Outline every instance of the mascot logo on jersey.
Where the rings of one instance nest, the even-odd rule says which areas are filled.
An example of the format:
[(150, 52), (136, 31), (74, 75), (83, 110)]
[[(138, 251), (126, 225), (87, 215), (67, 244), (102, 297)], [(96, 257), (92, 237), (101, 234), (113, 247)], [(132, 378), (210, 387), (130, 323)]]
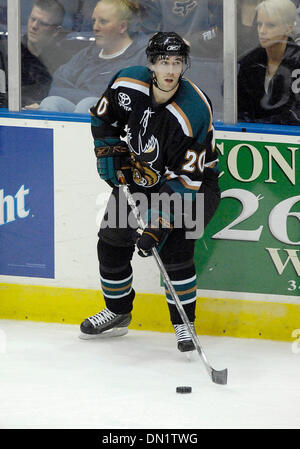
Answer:
[[(138, 140), (138, 151), (135, 150), (130, 143), (131, 137), (130, 133), (131, 132), (127, 133), (128, 145), (132, 153), (131, 160), (133, 167), (133, 179), (136, 184), (143, 187), (151, 187), (158, 183), (160, 179), (160, 173), (151, 166), (156, 160), (158, 156), (159, 152), (159, 144), (157, 139), (153, 135), (149, 138), (145, 144), (143, 144), (141, 133), (139, 133)], [(135, 157), (135, 155), (140, 157)]]
[(134, 165), (133, 176), (135, 183), (141, 186), (146, 187), (151, 187), (156, 184), (157, 184), (160, 178), (160, 173), (154, 169), (153, 169), (152, 165), (158, 157), (159, 151), (159, 144), (157, 139), (152, 135), (149, 139), (145, 145), (143, 145), (141, 136), (139, 133), (139, 146), (138, 153), (142, 158), (142, 160), (136, 160)]
[(151, 187), (157, 183), (159, 179), (160, 175), (146, 164), (142, 161), (134, 160), (133, 165), (134, 166), (133, 171), (133, 179), (136, 184), (142, 187)]

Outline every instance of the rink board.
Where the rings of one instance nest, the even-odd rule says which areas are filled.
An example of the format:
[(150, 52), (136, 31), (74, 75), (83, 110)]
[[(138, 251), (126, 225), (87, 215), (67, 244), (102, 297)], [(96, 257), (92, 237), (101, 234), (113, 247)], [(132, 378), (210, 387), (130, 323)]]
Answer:
[[(197, 297), (197, 317), (195, 327), (198, 334), (207, 335), (229, 336), (243, 338), (257, 338), (274, 340), (291, 341), (295, 339), (293, 332), (300, 328), (300, 305), (296, 304), (230, 299)], [(6, 319), (13, 319), (63, 323), (70, 324), (80, 324), (84, 318), (98, 312), (105, 306), (104, 299), (98, 291), (92, 290), (5, 284), (0, 284), (1, 312), (0, 317)], [(162, 332), (172, 332), (166, 301), (164, 295), (137, 293), (134, 303), (134, 309), (133, 318), (129, 328), (139, 330), (148, 330)]]
[[(96, 248), (98, 227), (111, 189), (100, 181), (96, 171), (92, 140), (88, 120), (34, 119), (29, 115), (16, 114), (18, 118), (0, 118), (1, 156), (0, 175), (0, 318), (25, 319), (52, 322), (80, 323), (84, 318), (99, 311), (104, 303), (99, 290), (99, 277)], [(198, 292), (196, 330), (203, 334), (288, 340), (300, 322), (300, 194), (299, 189), (300, 137), (290, 132), (284, 135), (264, 129), (264, 134), (255, 130), (219, 127), (216, 134), (218, 151), (220, 157), (222, 200), (216, 215), (197, 244), (195, 256)], [(156, 265), (135, 255), (133, 261), (134, 285), (137, 294), (131, 328), (160, 331), (171, 331), (168, 312), (160, 277)]]

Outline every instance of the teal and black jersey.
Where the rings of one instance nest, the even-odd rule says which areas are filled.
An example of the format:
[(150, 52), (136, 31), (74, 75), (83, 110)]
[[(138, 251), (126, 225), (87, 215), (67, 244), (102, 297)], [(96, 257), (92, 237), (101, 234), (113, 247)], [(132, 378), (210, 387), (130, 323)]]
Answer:
[(173, 96), (167, 103), (157, 104), (154, 99), (152, 89), (152, 73), (147, 67), (137, 66), (124, 69), (117, 73), (95, 106), (91, 108), (92, 122), (92, 131), (96, 147), (106, 145), (113, 145), (119, 143), (122, 138), (126, 138), (134, 163), (133, 179), (137, 190), (177, 192), (181, 194), (186, 193), (194, 193), (200, 190), (205, 168), (216, 166), (218, 159), (215, 144), (212, 108), (209, 99), (194, 83), (187, 79), (181, 79), (179, 87)]

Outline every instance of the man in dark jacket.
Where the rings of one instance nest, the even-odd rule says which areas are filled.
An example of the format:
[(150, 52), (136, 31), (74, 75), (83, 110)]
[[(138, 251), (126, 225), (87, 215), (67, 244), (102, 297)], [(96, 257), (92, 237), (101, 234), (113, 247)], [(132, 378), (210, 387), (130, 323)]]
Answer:
[[(57, 0), (36, 0), (28, 19), (27, 32), (22, 38), (21, 45), (21, 83), (22, 107), (27, 106), (33, 103), (38, 103), (48, 94), (52, 79), (52, 75), (58, 66), (62, 61), (59, 56), (63, 54), (57, 51), (58, 45), (58, 39), (65, 12), (63, 7)], [(7, 107), (8, 101), (6, 91), (7, 93), (8, 54), (7, 56), (7, 38), (3, 38), (0, 42), (1, 62), (2, 73), (4, 72), (6, 76), (6, 86), (2, 91), (2, 106)]]

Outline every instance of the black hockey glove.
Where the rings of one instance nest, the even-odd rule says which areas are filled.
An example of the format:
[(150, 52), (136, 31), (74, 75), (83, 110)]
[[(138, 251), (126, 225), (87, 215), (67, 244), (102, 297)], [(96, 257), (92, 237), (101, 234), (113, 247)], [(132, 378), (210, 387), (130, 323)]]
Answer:
[(136, 242), (138, 250), (138, 254), (142, 257), (147, 257), (152, 255), (152, 248), (156, 247), (159, 252), (173, 228), (173, 225), (168, 221), (159, 216), (155, 221), (153, 226), (145, 228), (143, 232)]
[(113, 146), (97, 147), (95, 148), (95, 152), (97, 159), (97, 170), (101, 179), (105, 180), (110, 186), (119, 185), (119, 181), (117, 177), (117, 171), (121, 170), (125, 178), (127, 184), (130, 184), (132, 180), (132, 167), (130, 163), (130, 155), (127, 144), (123, 142), (118, 145)]

